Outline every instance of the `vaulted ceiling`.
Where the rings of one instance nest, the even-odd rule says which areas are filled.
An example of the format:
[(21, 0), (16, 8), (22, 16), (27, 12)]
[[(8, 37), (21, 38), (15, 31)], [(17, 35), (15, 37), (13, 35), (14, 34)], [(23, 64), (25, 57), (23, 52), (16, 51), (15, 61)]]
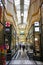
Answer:
[(17, 30), (22, 31), (24, 31), (24, 33), (26, 28), (27, 22), (27, 18), (28, 12), (30, 1), (31, 0), (14, 0), (16, 9), (18, 21), (17, 24), (19, 29)]
[(18, 24), (21, 24), (25, 23), (26, 24), (27, 23), (26, 18), (27, 20), (27, 14), (29, 6), (30, 0), (14, 0), (16, 8), (18, 20)]
[[(16, 29), (17, 33), (20, 37), (22, 37), (21, 34), (24, 34), (23, 38), (27, 37), (26, 36), (26, 33), (28, 30), (25, 32), (27, 24), (28, 25), (27, 21), (27, 17), (29, 8), (30, 0), (5, 0), (5, 3), (4, 4), (7, 12), (7, 16), (5, 12), (5, 15), (7, 17), (4, 17), (8, 20), (12, 21), (13, 24), (14, 25), (16, 25)], [(3, 1), (4, 0), (2, 0), (2, 1)], [(9, 13), (9, 14), (8, 15), (8, 13)], [(14, 20), (12, 20), (12, 19), (13, 19)], [(14, 24), (14, 22), (15, 22), (15, 23)]]
[[(0, 7), (1, 5), (3, 7), (4, 4), (5, 12), (4, 10), (5, 15), (4, 19), (5, 17), (5, 21), (10, 21), (11, 24), (12, 22), (12, 24), (16, 30), (17, 34), (21, 41), (22, 40), (23, 40), (23, 42), (26, 37), (26, 35), (27, 35), (30, 28), (32, 24), (34, 24), (35, 21), (39, 21), (40, 19), (40, 6), (43, 1), (43, 0), (0, 0)], [(1, 2), (1, 1), (3, 1), (3, 5)], [(5, 2), (4, 3), (4, 1), (5, 1)], [(30, 24), (30, 22), (31, 22), (31, 23)]]

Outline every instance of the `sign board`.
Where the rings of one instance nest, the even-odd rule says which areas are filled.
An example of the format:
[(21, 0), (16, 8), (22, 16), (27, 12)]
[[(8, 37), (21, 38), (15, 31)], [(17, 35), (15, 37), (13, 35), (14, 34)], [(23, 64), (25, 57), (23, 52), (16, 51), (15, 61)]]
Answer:
[(35, 27), (35, 32), (39, 32), (40, 31), (39, 27)]
[(5, 26), (8, 27), (10, 27), (10, 22), (6, 22)]
[(35, 26), (39, 26), (39, 22), (35, 22), (34, 25)]

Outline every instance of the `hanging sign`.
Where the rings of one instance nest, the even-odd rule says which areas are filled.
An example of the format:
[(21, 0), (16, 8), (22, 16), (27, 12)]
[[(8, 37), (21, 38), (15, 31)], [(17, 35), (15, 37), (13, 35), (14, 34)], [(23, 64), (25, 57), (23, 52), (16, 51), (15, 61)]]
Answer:
[(8, 27), (10, 27), (10, 22), (6, 22), (5, 26)]

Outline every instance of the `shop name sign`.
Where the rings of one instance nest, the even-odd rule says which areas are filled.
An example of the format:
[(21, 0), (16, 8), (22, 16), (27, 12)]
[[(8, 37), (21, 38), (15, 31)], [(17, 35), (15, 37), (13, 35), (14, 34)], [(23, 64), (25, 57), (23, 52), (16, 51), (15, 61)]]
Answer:
[(10, 27), (10, 22), (6, 22), (5, 26), (8, 27)]

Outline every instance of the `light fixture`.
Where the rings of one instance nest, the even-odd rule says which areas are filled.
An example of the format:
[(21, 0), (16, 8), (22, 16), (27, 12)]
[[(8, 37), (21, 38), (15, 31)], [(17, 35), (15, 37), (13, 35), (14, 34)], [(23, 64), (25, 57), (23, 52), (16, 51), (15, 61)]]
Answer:
[(39, 40), (37, 39), (39, 38), (35, 38), (35, 41)]
[(39, 27), (35, 27), (35, 32), (39, 32)]
[(21, 27), (24, 28), (23, 24)]
[(3, 6), (3, 4), (0, 5)]
[(22, 16), (25, 14), (21, 13), (21, 17)]
[(0, 6), (3, 6), (2, 2), (0, 0)]

